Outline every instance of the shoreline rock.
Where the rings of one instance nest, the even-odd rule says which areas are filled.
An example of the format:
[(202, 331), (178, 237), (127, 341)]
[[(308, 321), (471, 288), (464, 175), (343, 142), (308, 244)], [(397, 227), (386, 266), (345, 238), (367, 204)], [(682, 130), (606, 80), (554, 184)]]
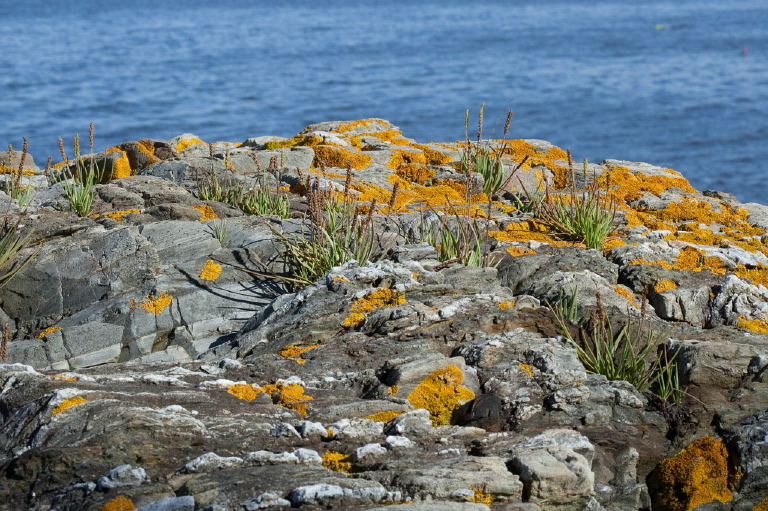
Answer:
[[(748, 509), (767, 503), (761, 433), (768, 404), (765, 375), (768, 364), (768, 208), (715, 192), (698, 192), (677, 172), (643, 163), (608, 160), (571, 170), (565, 152), (544, 141), (487, 141), (501, 156), (509, 186), (488, 198), (482, 174), (465, 175), (457, 170), (462, 144), (417, 143), (384, 120), (316, 123), (290, 139), (257, 136), (240, 143), (207, 144), (188, 133), (169, 141), (133, 140), (89, 158), (104, 163), (95, 214), (82, 218), (73, 213), (61, 183), (75, 163), (66, 162), (45, 175), (28, 159), (31, 175), (20, 178), (38, 191), (26, 210), (1, 193), (21, 236), (33, 232), (35, 257), (0, 289), (0, 323), (8, 324), (6, 362), (0, 365), (0, 496), (11, 509), (129, 509), (239, 509), (408, 509), (577, 510)], [(662, 341), (679, 377), (679, 402), (588, 371), (576, 343), (578, 326), (565, 333), (552, 309), (573, 293), (578, 318), (601, 313), (618, 329), (629, 320)], [(307, 189), (352, 199), (374, 226), (373, 263), (345, 262), (305, 287), (293, 283), (283, 247), (312, 230)], [(594, 182), (609, 190), (619, 206), (611, 235), (599, 251), (563, 238), (525, 209), (526, 189), (566, 193), (571, 182), (580, 189)], [(285, 197), (290, 210), (286, 216), (248, 214), (229, 203), (200, 199), (199, 179), (214, 175), (233, 188), (263, 187)], [(472, 215), (490, 266), (465, 266), (428, 241), (433, 229), (462, 229), (459, 213)], [(694, 452), (718, 466), (698, 484), (674, 478), (696, 470)], [(686, 488), (688, 500), (672, 502), (661, 486)]]

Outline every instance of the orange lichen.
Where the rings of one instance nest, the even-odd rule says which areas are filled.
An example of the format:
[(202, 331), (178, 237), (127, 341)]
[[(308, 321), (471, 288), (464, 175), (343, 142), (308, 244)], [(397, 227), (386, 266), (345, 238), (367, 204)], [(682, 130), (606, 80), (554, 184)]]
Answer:
[(496, 303), (500, 310), (505, 310), (513, 308), (515, 305), (515, 300), (506, 300), (504, 301)]
[(199, 278), (209, 281), (213, 281), (217, 279), (220, 275), (222, 271), (222, 266), (209, 259), (203, 267), (199, 275)]
[(488, 506), (492, 504), (494, 500), (494, 496), (490, 493), (488, 493), (481, 488), (477, 487), (472, 487), (468, 488), (475, 494), (472, 497), (468, 499), (470, 502), (484, 504)]
[(355, 129), (359, 127), (369, 127), (373, 124), (384, 124), (382, 120), (371, 118), (366, 119), (357, 120), (346, 122), (342, 124), (334, 130), (337, 133), (346, 133)]
[(416, 183), (422, 185), (428, 180), (435, 176), (435, 171), (424, 166), (413, 164), (402, 164), (395, 172), (396, 175), (407, 181)]
[(637, 309), (640, 309), (640, 306), (636, 304), (634, 300), (634, 296), (630, 290), (625, 287), (620, 285), (616, 285), (613, 289), (618, 294), (622, 296), (628, 300), (631, 306)]
[(53, 408), (52, 416), (55, 416), (70, 408), (80, 404), (86, 403), (88, 401), (80, 396), (76, 396), (71, 398), (65, 399)]
[(102, 511), (134, 511), (136, 508), (133, 502), (128, 498), (121, 495), (105, 503), (102, 507)]
[(409, 395), (407, 399), (415, 408), (423, 408), (429, 410), (432, 423), (436, 427), (450, 424), (454, 414), (462, 402), (468, 401), (476, 397), (470, 389), (462, 386), (463, 376), (462, 370), (452, 364), (444, 368), (433, 371), (428, 377), (421, 381)]
[(671, 280), (661, 280), (654, 285), (654, 290), (658, 293), (660, 293), (677, 288), (677, 284)]
[(131, 303), (130, 308), (142, 308), (147, 311), (157, 315), (161, 314), (166, 307), (172, 302), (173, 297), (162, 291), (157, 297), (148, 294), (141, 303), (137, 303), (137, 301), (133, 299), (130, 300)]
[(530, 376), (535, 378), (535, 374), (532, 367), (528, 364), (522, 363), (518, 363), (518, 367), (528, 374)]
[(386, 166), (386, 168), (398, 170), (401, 166), (411, 164), (417, 164), (426, 165), (427, 162), (425, 156), (420, 152), (416, 152), (399, 149), (394, 149)]
[(286, 384), (282, 383), (265, 385), (256, 390), (271, 396), (273, 403), (297, 411), (303, 419), (306, 414), (308, 406), (305, 402), (313, 399), (311, 396), (304, 394), (304, 389), (301, 385), (294, 383)]
[(123, 216), (131, 213), (140, 213), (140, 209), (129, 209), (127, 210), (116, 211), (112, 212), (103, 214), (101, 218), (111, 218), (119, 223), (123, 223), (122, 218)]
[(180, 152), (192, 145), (197, 143), (204, 144), (206, 143), (199, 138), (193, 137), (194, 138), (184, 139), (180, 140), (176, 145), (175, 150), (176, 152)]
[(633, 173), (627, 167), (616, 166), (610, 168), (596, 179), (600, 187), (610, 186), (615, 197), (625, 202), (630, 202), (639, 198), (646, 192), (658, 195), (670, 188), (678, 188), (689, 193), (695, 193), (696, 191), (687, 180), (681, 177), (650, 176), (637, 172)]
[(307, 361), (301, 357), (303, 353), (309, 350), (318, 348), (322, 345), (316, 344), (311, 346), (301, 347), (290, 345), (286, 346), (278, 352), (280, 356), (294, 360), (299, 364), (303, 364)]
[(366, 318), (365, 313), (370, 312), (378, 308), (387, 308), (402, 304), (406, 302), (405, 297), (402, 293), (386, 288), (377, 288), (377, 289), (354, 301), (351, 307), (352, 313), (342, 322), (342, 326), (347, 327), (357, 327), (363, 324)]
[(68, 382), (76, 381), (79, 379), (75, 376), (71, 376), (66, 374), (53, 374), (55, 375), (50, 375), (50, 378), (54, 380), (65, 381), (70, 381)]
[(519, 256), (534, 254), (537, 253), (533, 250), (514, 246), (506, 249), (509, 254), (516, 257)]
[(112, 171), (109, 177), (103, 175), (102, 182), (105, 182), (111, 179), (116, 179), (128, 177), (133, 175), (133, 171), (130, 165), (126, 151), (119, 151), (123, 153), (115, 162), (114, 160)]
[(764, 333), (768, 334), (768, 322), (765, 320), (756, 319), (752, 320), (748, 320), (744, 317), (740, 316), (735, 326), (742, 328), (746, 330), (758, 333)]
[(227, 392), (242, 400), (251, 401), (255, 398), (258, 392), (252, 385), (244, 384), (235, 384), (230, 386), (229, 385)]
[(365, 321), (366, 316), (361, 313), (352, 313), (343, 320), (342, 325), (344, 327), (358, 327), (362, 325)]
[(412, 144), (410, 146), (421, 150), (425, 158), (428, 165), (434, 165), (438, 166), (443, 165), (452, 161), (453, 159), (452, 157), (440, 151), (433, 149), (426, 145), (420, 144)]
[(724, 263), (719, 257), (713, 256), (705, 256), (702, 251), (692, 246), (687, 246), (682, 249), (675, 263), (671, 264), (662, 260), (649, 261), (644, 259), (634, 259), (629, 262), (630, 265), (639, 264), (652, 265), (656, 265), (666, 269), (688, 270), (696, 272), (708, 270), (716, 274), (724, 274), (726, 271)]
[(62, 330), (62, 327), (53, 326), (49, 327), (42, 331), (38, 334), (38, 338), (42, 339), (43, 338), (47, 335), (53, 333), (53, 332)]
[(348, 138), (350, 144), (356, 148), (366, 150), (368, 146), (362, 148), (362, 137), (371, 137), (390, 144), (401, 145), (409, 145), (409, 141), (402, 136), (402, 132), (398, 130), (388, 129), (383, 131), (373, 132), (365, 132), (354, 135)]
[(202, 205), (196, 205), (191, 207), (197, 210), (201, 213), (200, 221), (205, 221), (209, 220), (218, 219), (218, 216), (210, 206), (200, 204)]
[(721, 440), (709, 436), (695, 440), (675, 456), (661, 461), (648, 478), (649, 491), (652, 497), (654, 511), (690, 511), (700, 505), (717, 500), (724, 503), (732, 500), (733, 496), (729, 487), (728, 454)]
[[(0, 164), (0, 174), (18, 174), (18, 168), (12, 168), (2, 164)], [(21, 174), (27, 176), (31, 175), (35, 175), (34, 171), (30, 169), (23, 169)]]
[(738, 277), (748, 279), (755, 285), (762, 285), (768, 288), (768, 267), (760, 265), (754, 268), (747, 268), (740, 264), (734, 272)]
[(404, 294), (387, 288), (378, 288), (373, 291), (358, 299), (352, 304), (351, 309), (354, 312), (369, 312), (375, 309), (385, 307), (383, 308), (392, 307), (405, 303), (406, 301)]
[(346, 168), (349, 162), (353, 170), (361, 170), (371, 165), (371, 159), (369, 155), (365, 154), (352, 152), (341, 148), (333, 147), (329, 145), (314, 146), (315, 156), (312, 165), (318, 167), (322, 164), (327, 167)]
[(322, 457), (322, 465), (327, 469), (348, 474), (352, 473), (351, 455), (341, 453), (329, 450)]
[(390, 421), (404, 412), (401, 411), (381, 411), (383, 412), (378, 412), (365, 417), (363, 418), (372, 420), (376, 422), (386, 423)]
[(536, 241), (557, 247), (564, 246), (585, 246), (582, 244), (558, 240), (551, 236), (547, 233), (548, 229), (547, 225), (540, 221), (533, 219), (528, 219), (520, 222), (508, 224), (505, 231), (489, 231), (488, 235), (500, 241), (519, 242), (523, 242)]
[(389, 387), (388, 387), (387, 391), (389, 395), (395, 396), (397, 395), (400, 389), (400, 386), (398, 385), (393, 385)]
[(626, 242), (621, 239), (615, 238), (607, 241), (603, 243), (602, 248), (603, 252), (607, 254), (615, 248), (626, 245)]

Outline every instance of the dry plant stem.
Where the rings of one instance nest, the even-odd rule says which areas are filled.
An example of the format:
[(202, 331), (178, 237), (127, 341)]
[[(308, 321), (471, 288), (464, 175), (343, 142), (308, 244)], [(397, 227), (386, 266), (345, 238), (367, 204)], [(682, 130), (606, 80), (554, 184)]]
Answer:
[(60, 153), (64, 162), (68, 161), (68, 158), (65, 151), (63, 139), (60, 137), (58, 137), (58, 142)]
[(0, 341), (0, 360), (3, 364), (7, 363), (7, 346), (10, 340), (10, 325), (6, 322), (3, 331), (2, 338)]

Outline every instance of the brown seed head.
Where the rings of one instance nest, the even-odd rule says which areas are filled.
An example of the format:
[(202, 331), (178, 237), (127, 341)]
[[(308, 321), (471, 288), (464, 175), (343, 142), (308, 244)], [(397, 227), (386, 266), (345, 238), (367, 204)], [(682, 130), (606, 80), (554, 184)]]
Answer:
[(63, 140), (61, 137), (58, 137), (58, 142), (60, 153), (62, 157), (63, 161), (67, 161), (68, 159), (65, 152)]
[(504, 127), (503, 133), (506, 138), (512, 118), (513, 114), (514, 113), (510, 110), (507, 115)]

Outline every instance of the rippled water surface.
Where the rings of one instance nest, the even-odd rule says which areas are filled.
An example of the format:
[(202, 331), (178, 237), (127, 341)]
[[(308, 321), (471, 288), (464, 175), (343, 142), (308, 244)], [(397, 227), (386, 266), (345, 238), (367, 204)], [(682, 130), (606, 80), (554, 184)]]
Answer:
[(239, 141), (261, 135), (291, 136), (312, 122), (377, 117), (389, 120), (419, 142), (463, 139), (464, 110), (486, 103), (486, 135), (508, 108), (514, 111), (511, 137), (545, 139), (591, 161), (613, 158), (648, 162), (680, 170), (697, 188), (734, 192), (741, 200), (768, 203), (768, 6), (763, 0), (630, 2), (603, 0), (465, 2), (449, 0), (358, 2), (335, 0), (265, 2), (222, 0), (216, 2), (78, 1), (0, 0), (0, 144), (20, 147), (24, 135), (39, 166), (48, 155), (58, 155), (57, 138), (87, 132), (89, 122), (95, 122), (98, 148), (144, 137), (166, 139), (190, 131), (207, 140)]

